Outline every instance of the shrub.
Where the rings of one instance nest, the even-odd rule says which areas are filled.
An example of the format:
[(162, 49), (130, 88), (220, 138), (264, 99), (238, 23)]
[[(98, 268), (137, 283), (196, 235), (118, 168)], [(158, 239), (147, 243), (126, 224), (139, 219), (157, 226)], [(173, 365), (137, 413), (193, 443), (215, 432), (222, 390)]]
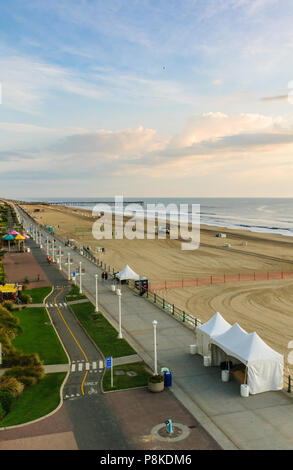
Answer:
[(12, 354), (16, 350), (12, 344), (11, 341), (15, 337), (14, 332), (12, 335), (11, 331), (8, 331), (3, 328), (0, 328), (0, 342), (2, 345), (2, 351), (4, 356), (8, 354)]
[(15, 377), (5, 377), (1, 379), (0, 384), (0, 391), (9, 393), (12, 397), (16, 398), (16, 397), (20, 396), (24, 389), (24, 384), (16, 379)]
[(22, 291), (19, 295), (19, 298), (21, 302), (25, 304), (29, 304), (32, 303), (32, 299), (30, 295), (23, 292)]
[(5, 413), (7, 413), (10, 411), (13, 400), (13, 396), (9, 393), (8, 392), (0, 391), (0, 403)]
[(9, 377), (14, 377), (21, 382), (23, 378), (30, 377), (34, 378), (38, 381), (42, 379), (44, 377), (45, 373), (43, 368), (40, 364), (32, 367), (13, 367), (5, 372), (3, 375), (4, 378)]
[(6, 367), (23, 366), (34, 366), (41, 365), (41, 362), (37, 353), (29, 354), (24, 354), (24, 353), (20, 351), (15, 350), (10, 354), (6, 355), (3, 359), (3, 363)]
[(21, 376), (17, 379), (26, 387), (29, 387), (37, 384), (39, 380), (35, 377), (29, 376)]
[(163, 375), (152, 375), (154, 376), (150, 376), (149, 381), (149, 382), (154, 383), (160, 383), (164, 381), (164, 379)]
[(14, 308), (14, 304), (11, 300), (7, 300), (3, 302), (2, 305), (4, 308), (11, 312)]

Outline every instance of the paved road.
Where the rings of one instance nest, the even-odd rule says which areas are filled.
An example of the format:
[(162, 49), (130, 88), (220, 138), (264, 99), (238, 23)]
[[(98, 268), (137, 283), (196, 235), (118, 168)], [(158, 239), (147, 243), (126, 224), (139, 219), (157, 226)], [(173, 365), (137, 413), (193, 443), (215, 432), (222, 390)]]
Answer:
[(66, 301), (66, 296), (70, 289), (70, 285), (60, 270), (54, 265), (49, 265), (43, 252), (32, 239), (27, 241), (33, 255), (42, 267), (48, 278), (55, 288), (46, 301), (47, 309), (56, 330), (70, 359), (70, 372), (63, 390), (64, 405), (70, 420), (74, 436), (79, 449), (83, 450), (106, 449), (129, 449), (129, 443), (118, 421), (101, 390), (100, 385), (103, 370), (99, 368), (99, 363), (103, 360), (101, 355), (94, 344), (86, 334), (70, 310)]

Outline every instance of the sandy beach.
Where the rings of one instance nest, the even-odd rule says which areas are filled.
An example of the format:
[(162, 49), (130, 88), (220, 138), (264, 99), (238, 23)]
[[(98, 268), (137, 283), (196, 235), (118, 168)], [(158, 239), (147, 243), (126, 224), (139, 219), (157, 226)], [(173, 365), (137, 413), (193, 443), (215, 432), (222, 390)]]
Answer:
[[(139, 274), (146, 277), (152, 282), (156, 282), (186, 279), (215, 275), (246, 273), (283, 272), (293, 271), (293, 238), (265, 233), (259, 233), (206, 226), (201, 226), (200, 243), (199, 249), (192, 251), (182, 251), (180, 240), (136, 240), (94, 240), (92, 233), (92, 226), (97, 217), (91, 217), (91, 211), (67, 207), (40, 205), (23, 205), (21, 206), (41, 224), (52, 226), (56, 234), (65, 239), (74, 239), (77, 246), (89, 246), (98, 258), (117, 271), (121, 269), (127, 264)], [(293, 280), (277, 280), (241, 282), (205, 286), (163, 290), (158, 292), (170, 302), (204, 321), (208, 320), (217, 310), (231, 323), (236, 321), (249, 332), (255, 331), (272, 347), (287, 357), (288, 351), (288, 343), (293, 337)], [(228, 238), (216, 238), (218, 232), (226, 233)], [(96, 247), (105, 247), (105, 254), (96, 251)], [(225, 242), (231, 244), (229, 248), (224, 247)]]

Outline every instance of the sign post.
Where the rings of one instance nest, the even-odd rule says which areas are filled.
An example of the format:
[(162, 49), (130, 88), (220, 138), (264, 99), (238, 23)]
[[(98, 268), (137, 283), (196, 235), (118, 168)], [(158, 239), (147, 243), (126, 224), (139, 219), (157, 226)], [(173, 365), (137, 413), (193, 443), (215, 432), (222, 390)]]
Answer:
[(111, 386), (113, 389), (113, 358), (111, 357), (107, 357), (106, 360), (106, 369), (109, 370), (110, 368), (111, 372)]

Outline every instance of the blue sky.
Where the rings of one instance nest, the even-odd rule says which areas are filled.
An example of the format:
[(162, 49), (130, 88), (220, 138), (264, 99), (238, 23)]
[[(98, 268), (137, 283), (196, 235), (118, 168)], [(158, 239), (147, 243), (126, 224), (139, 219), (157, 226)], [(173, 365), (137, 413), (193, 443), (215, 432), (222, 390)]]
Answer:
[(288, 82), (293, 79), (293, 34), (292, 30), (293, 4), (288, 0), (183, 0), (179, 1), (121, 0), (66, 0), (45, 2), (40, 0), (12, 1), (1, 4), (0, 35), (0, 81), (2, 85), (2, 103), (0, 107), (0, 195), (9, 197), (92, 196), (112, 196), (119, 194), (136, 196), (292, 196), (293, 109), (288, 96)]

